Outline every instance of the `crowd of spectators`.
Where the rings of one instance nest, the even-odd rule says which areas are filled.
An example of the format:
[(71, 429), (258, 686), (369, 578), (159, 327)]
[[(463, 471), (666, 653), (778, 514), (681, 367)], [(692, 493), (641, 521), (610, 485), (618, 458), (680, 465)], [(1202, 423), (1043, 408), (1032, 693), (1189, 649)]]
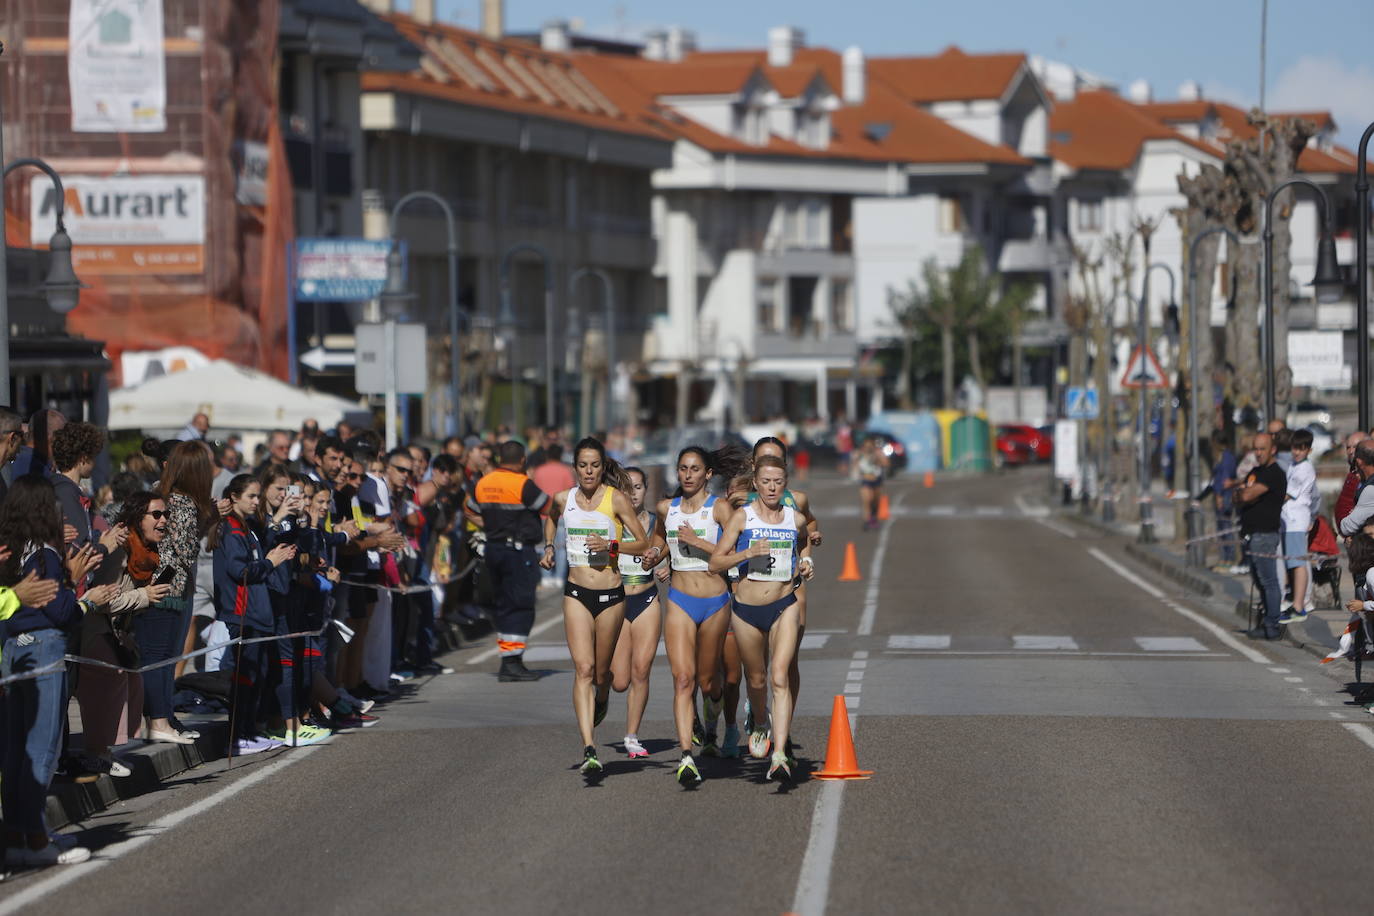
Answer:
[[(419, 442), (387, 451), (378, 433), (343, 423), (328, 431), (309, 421), (297, 432), (275, 431), (253, 450), (238, 435), (213, 440), (210, 417), (198, 413), (173, 440), (145, 439), (93, 493), (90, 480), (108, 445), (104, 430), (47, 409), (26, 420), (0, 407), (0, 679), (21, 675), (0, 688), (1, 795), (8, 866), (31, 867), (82, 862), (90, 855), (68, 835), (49, 833), (43, 812), (53, 779), (84, 782), (129, 776), (134, 742), (192, 744), (213, 718), (193, 719), (191, 712), (228, 714), (227, 753), (237, 755), (306, 745), (379, 722), (377, 706), (413, 677), (452, 673), (435, 659), (440, 617), (471, 637), (484, 630), (490, 595), (477, 555), (481, 541), (462, 516), (464, 489), (493, 467), (494, 449), (512, 435), (502, 427), (487, 437), (449, 438), (436, 451)], [(563, 465), (561, 434), (526, 432), (547, 477)]]

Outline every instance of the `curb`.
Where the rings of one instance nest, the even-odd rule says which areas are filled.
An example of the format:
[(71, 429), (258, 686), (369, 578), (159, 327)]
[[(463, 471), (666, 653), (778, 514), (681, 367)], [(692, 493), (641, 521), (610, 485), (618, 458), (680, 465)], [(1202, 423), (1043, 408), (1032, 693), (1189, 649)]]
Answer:
[[(1250, 625), (1251, 603), (1249, 589), (1233, 579), (1204, 570), (1198, 570), (1187, 566), (1185, 560), (1162, 545), (1128, 541), (1124, 546), (1124, 552), (1134, 559), (1202, 597), (1233, 598), (1232, 615)], [(1336, 647), (1336, 643), (1308, 633), (1304, 624), (1297, 623), (1284, 626), (1281, 641), (1323, 659)], [(1124, 533), (1099, 519), (1074, 512), (1067, 512), (1059, 515), (1063, 520), (1071, 521), (1105, 536), (1124, 539)], [(1209, 604), (1203, 604), (1216, 616), (1229, 623), (1224, 616), (1216, 614)]]
[(167, 781), (195, 767), (226, 758), (228, 721), (212, 719), (187, 723), (201, 732), (201, 737), (189, 745), (164, 743), (146, 744), (120, 754), (120, 759), (134, 772), (128, 777), (114, 778), (104, 774), (94, 783), (54, 782), (46, 801), (46, 819), (49, 830), (58, 830), (112, 807), (115, 803), (157, 791)]

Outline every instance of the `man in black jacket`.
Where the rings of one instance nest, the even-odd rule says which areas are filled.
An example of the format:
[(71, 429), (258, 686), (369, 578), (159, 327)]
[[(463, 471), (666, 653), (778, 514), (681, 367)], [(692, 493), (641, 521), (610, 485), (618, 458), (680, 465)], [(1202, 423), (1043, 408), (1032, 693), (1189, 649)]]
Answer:
[(1237, 493), (1236, 500), (1240, 508), (1240, 523), (1252, 574), (1263, 598), (1264, 614), (1258, 625), (1246, 634), (1254, 639), (1275, 640), (1282, 636), (1279, 621), (1282, 592), (1277, 565), (1280, 549), (1281, 512), (1287, 488), (1287, 477), (1276, 461), (1276, 451), (1272, 435), (1260, 432), (1255, 438), (1254, 449), (1258, 463)]

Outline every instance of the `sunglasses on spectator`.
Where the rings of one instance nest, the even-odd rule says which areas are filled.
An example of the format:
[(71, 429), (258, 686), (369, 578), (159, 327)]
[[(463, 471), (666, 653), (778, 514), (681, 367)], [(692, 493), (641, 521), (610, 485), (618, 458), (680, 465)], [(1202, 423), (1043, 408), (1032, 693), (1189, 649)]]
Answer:
[(393, 463), (389, 467), (392, 469), (401, 471), (406, 473), (410, 473), (413, 470), (411, 466), (405, 465), (397, 465)]
[(362, 475), (359, 473), (350, 473), (344, 476), (349, 480), (356, 480), (360, 479)]
[(155, 520), (159, 520), (170, 517), (170, 512), (165, 510), (152, 510), (147, 513), (147, 515)]

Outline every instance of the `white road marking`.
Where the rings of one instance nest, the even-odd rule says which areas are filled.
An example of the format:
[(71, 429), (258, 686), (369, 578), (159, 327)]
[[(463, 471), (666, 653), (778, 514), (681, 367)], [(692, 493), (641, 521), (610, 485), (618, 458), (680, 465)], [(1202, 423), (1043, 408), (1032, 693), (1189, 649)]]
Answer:
[(37, 880), (0, 901), (0, 916), (6, 916), (42, 899), (62, 887), (97, 870), (168, 832), (186, 821), (212, 809), (246, 789), (275, 776), (282, 770), (317, 750), (317, 745), (291, 750), (279, 759), (267, 764), (198, 801), (138, 829), (135, 834), (127, 839), (100, 849), (85, 863), (54, 868), (49, 877)]
[(1343, 727), (1365, 744), (1374, 750), (1374, 730), (1369, 725), (1353, 723), (1346, 723)]
[(1286, 674), (1290, 673), (1290, 669), (1282, 667), (1269, 667), (1268, 670), (1273, 673), (1280, 674)]
[(1014, 657), (1025, 658), (1031, 655), (1042, 657), (1072, 657), (1089, 658), (1100, 657), (1161, 659), (1166, 658), (1187, 658), (1191, 659), (1212, 658), (1231, 658), (1230, 654), (1223, 652), (1184, 652), (1180, 653), (1158, 652), (1059, 650), (1019, 650), (1015, 649), (997, 650), (890, 650), (897, 655), (924, 655), (958, 657)]
[(851, 669), (851, 670), (847, 672), (847, 681), (861, 681), (865, 675), (865, 671), (862, 669)]
[[(879, 597), (883, 563), (893, 525), (889, 523), (883, 526), (870, 568), (868, 587), (859, 625), (856, 631), (858, 636), (867, 636), (872, 634)], [(906, 494), (902, 492), (891, 502), (894, 510), (899, 507)]]
[(1292, 677), (1285, 677), (1284, 680), (1290, 683), (1302, 683), (1304, 678), (1294, 676)]
[(999, 517), (1006, 514), (1006, 510), (1002, 507), (988, 506), (978, 506), (973, 508), (973, 511), (976, 516), (991, 517)]
[(1068, 538), (1073, 539), (1077, 539), (1077, 532), (1070, 528), (1066, 525), (1053, 519), (1044, 517), (1032, 516), (1037, 523), (1058, 533)]
[(1207, 652), (1206, 647), (1197, 640), (1191, 637), (1135, 637), (1134, 641), (1144, 650), (1153, 652), (1158, 651), (1181, 652)]
[(1243, 642), (1230, 632), (1199, 614), (1173, 601), (1163, 592), (1108, 556), (1098, 548), (1089, 548), (1088, 552), (1120, 576), (1149, 594), (1159, 599), (1168, 607), (1201, 627), (1217, 639), (1252, 662), (1267, 665), (1272, 661), (1257, 650)]
[(849, 694), (856, 694), (861, 693), (863, 684), (860, 682), (849, 682), (844, 685), (844, 693)]
[(1050, 515), (1050, 510), (1048, 506), (1040, 505), (1032, 505), (1028, 502), (1023, 494), (1017, 493), (1014, 498), (1014, 502), (1023, 515), (1035, 518), (1041, 518)]
[(804, 650), (816, 650), (823, 649), (828, 642), (830, 635), (825, 633), (808, 633), (804, 634), (800, 643), (799, 649)]
[(1013, 648), (1019, 650), (1076, 650), (1080, 647), (1071, 636), (1013, 635)]
[(853, 657), (856, 660), (861, 660), (869, 658), (869, 652), (866, 650), (858, 650), (854, 652)]
[(851, 670), (861, 670), (866, 669), (868, 662), (866, 661), (851, 661), (849, 666)]
[(951, 635), (893, 635), (888, 637), (887, 648), (892, 649), (948, 649), (951, 644)]
[(846, 695), (844, 698), (847, 709), (852, 710), (859, 708), (860, 702), (860, 697), (856, 695)]
[(925, 511), (932, 516), (955, 516), (957, 512), (957, 507), (945, 505), (929, 506)]

